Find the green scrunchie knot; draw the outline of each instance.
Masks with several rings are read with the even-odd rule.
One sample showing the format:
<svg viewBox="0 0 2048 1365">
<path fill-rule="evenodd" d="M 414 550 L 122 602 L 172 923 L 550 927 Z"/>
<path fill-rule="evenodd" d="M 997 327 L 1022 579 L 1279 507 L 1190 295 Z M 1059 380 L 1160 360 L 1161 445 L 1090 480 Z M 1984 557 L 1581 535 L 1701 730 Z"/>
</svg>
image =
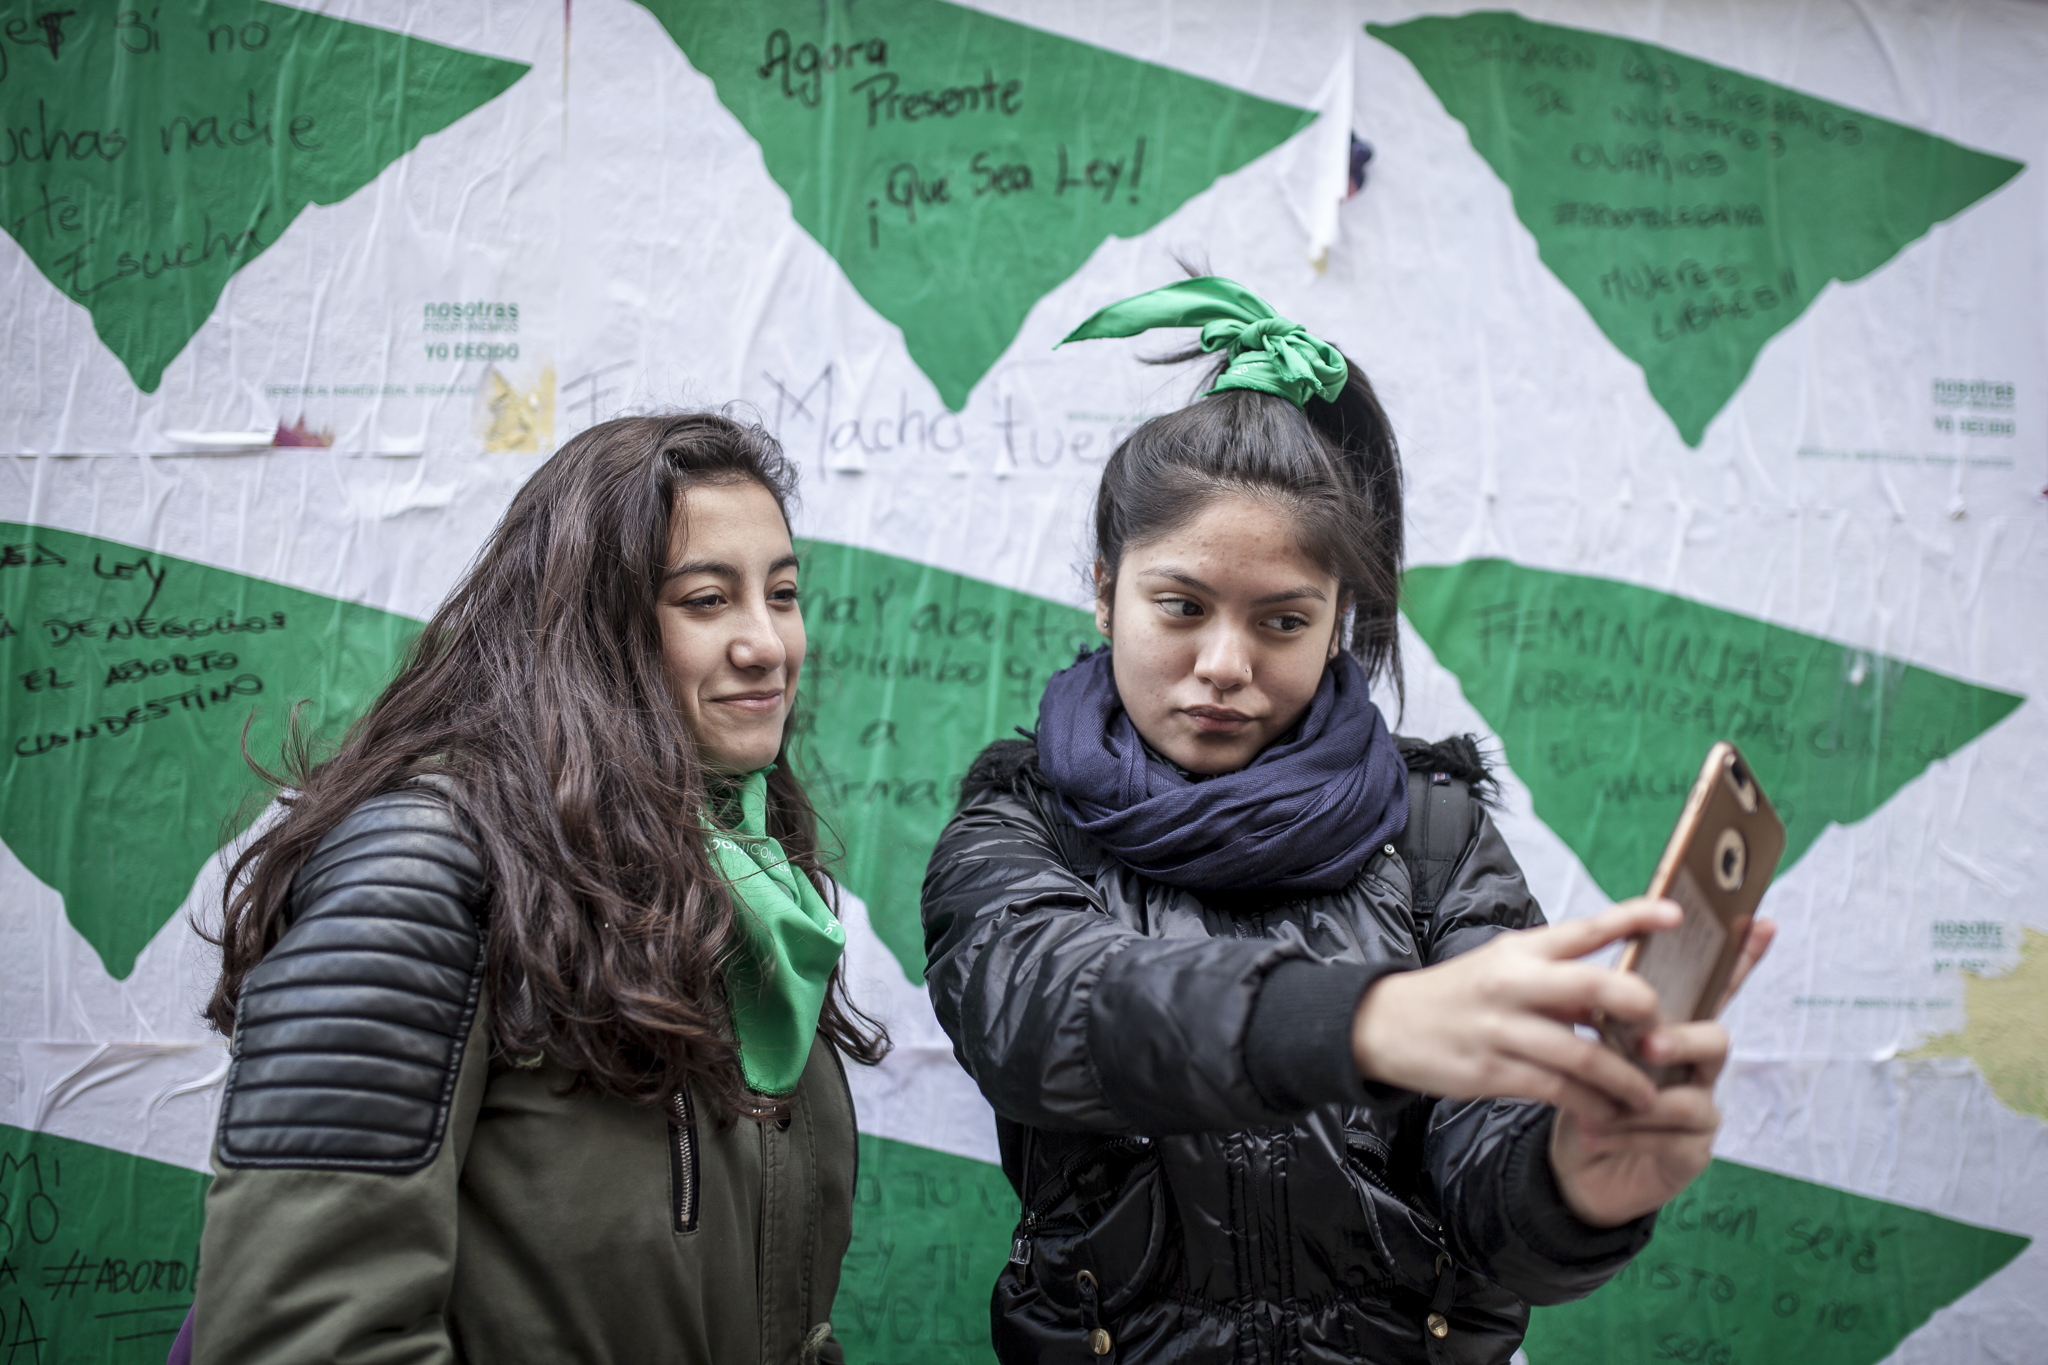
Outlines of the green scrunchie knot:
<svg viewBox="0 0 2048 1365">
<path fill-rule="evenodd" d="M 1334 401 L 1343 390 L 1349 368 L 1341 352 L 1297 324 L 1278 315 L 1264 300 L 1236 283 L 1220 277 L 1204 276 L 1171 284 L 1103 308 L 1059 342 L 1133 336 L 1157 328 L 1199 326 L 1202 351 L 1226 350 L 1227 367 L 1206 393 L 1240 388 L 1274 394 L 1304 408 L 1311 395 Z"/>
</svg>

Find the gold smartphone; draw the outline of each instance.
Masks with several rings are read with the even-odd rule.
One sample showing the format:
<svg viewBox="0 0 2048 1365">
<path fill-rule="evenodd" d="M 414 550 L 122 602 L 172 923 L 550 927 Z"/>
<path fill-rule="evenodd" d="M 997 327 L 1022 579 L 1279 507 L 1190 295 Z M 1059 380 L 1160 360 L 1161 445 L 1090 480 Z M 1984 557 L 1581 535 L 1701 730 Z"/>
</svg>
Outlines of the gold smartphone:
<svg viewBox="0 0 2048 1365">
<path fill-rule="evenodd" d="M 1709 1019 L 1716 1013 L 1759 902 L 1774 873 L 1786 844 L 1783 824 L 1735 745 L 1723 741 L 1712 745 L 1645 894 L 1674 901 L 1685 911 L 1681 924 L 1672 930 L 1637 936 L 1624 949 L 1617 968 L 1641 974 L 1658 991 L 1662 1023 Z M 1640 1032 L 1605 1020 L 1601 1030 L 1607 1042 L 1648 1073 L 1660 1087 L 1683 1082 L 1691 1072 L 1688 1065 L 1654 1066 L 1639 1056 Z"/>
</svg>

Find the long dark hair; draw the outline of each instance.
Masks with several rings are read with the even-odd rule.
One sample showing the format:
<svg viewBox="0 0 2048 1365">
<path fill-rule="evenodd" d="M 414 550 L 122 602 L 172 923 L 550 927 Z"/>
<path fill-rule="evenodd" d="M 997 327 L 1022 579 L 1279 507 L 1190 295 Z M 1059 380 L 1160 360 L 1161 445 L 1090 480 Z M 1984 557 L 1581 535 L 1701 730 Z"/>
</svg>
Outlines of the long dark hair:
<svg viewBox="0 0 2048 1365">
<path fill-rule="evenodd" d="M 606 421 L 569 440 L 521 489 L 470 571 L 422 631 L 395 679 L 324 762 L 294 726 L 279 783 L 285 813 L 248 845 L 230 870 L 220 940 L 224 964 L 206 1014 L 217 1030 L 230 1032 L 242 981 L 281 936 L 291 881 L 322 839 L 358 804 L 424 773 L 448 774 L 493 890 L 484 939 L 494 1048 L 512 1056 L 545 1054 L 575 1072 L 580 1084 L 635 1102 L 657 1102 L 687 1081 L 728 1112 L 746 1104 L 723 988 L 724 965 L 737 946 L 732 905 L 702 842 L 708 773 L 668 691 L 656 609 L 681 493 L 696 484 L 754 481 L 772 492 L 786 517 L 796 473 L 767 432 L 716 413 Z M 768 781 L 767 826 L 789 856 L 826 894 L 815 814 L 785 750 Z M 887 1034 L 850 1005 L 835 972 L 820 1027 L 844 1052 L 863 1062 L 880 1060 Z"/>
<path fill-rule="evenodd" d="M 1123 441 L 1105 464 L 1095 505 L 1093 554 L 1106 590 L 1112 589 L 1125 551 L 1169 534 L 1196 518 L 1215 497 L 1235 493 L 1276 498 L 1293 512 L 1304 552 L 1334 577 L 1352 605 L 1343 626 L 1343 643 L 1371 676 L 1384 676 L 1403 695 L 1397 617 L 1403 550 L 1402 474 L 1392 427 L 1363 371 L 1347 358 L 1348 380 L 1334 402 L 1311 396 L 1305 411 L 1283 397 L 1247 390 L 1225 390 L 1143 423 Z M 1203 354 L 1193 349 L 1159 358 L 1155 363 L 1181 363 Z"/>
</svg>

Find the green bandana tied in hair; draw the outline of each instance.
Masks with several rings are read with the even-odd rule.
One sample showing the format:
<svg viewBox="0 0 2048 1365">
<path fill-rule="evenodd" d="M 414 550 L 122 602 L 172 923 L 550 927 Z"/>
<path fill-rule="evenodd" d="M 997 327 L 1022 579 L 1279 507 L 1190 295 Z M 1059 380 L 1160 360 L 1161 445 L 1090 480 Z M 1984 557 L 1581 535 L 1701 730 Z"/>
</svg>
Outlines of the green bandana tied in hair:
<svg viewBox="0 0 2048 1365">
<path fill-rule="evenodd" d="M 792 865 L 766 827 L 766 768 L 748 775 L 737 791 L 738 819 L 732 829 L 716 832 L 709 841 L 710 856 L 732 889 L 744 952 L 726 975 L 744 1082 L 755 1092 L 784 1096 L 795 1089 L 808 1061 L 831 974 L 845 949 L 846 933 L 803 870 Z"/>
<path fill-rule="evenodd" d="M 1340 351 L 1278 314 L 1263 300 L 1233 281 L 1206 275 L 1159 288 L 1101 309 L 1058 344 L 1079 340 L 1134 336 L 1156 328 L 1201 326 L 1200 345 L 1203 351 L 1227 350 L 1227 368 L 1207 392 L 1243 389 L 1275 394 L 1303 408 L 1312 395 L 1333 402 L 1343 390 L 1349 368 Z"/>
</svg>

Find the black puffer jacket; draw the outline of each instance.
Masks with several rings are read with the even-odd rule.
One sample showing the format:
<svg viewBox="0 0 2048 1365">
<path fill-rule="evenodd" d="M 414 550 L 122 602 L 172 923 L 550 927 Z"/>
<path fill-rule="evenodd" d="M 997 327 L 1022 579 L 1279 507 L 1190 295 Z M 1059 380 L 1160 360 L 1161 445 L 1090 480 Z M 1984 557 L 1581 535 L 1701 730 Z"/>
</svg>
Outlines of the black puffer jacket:
<svg viewBox="0 0 2048 1365">
<path fill-rule="evenodd" d="M 1424 923 L 1414 922 L 1409 861 L 1391 844 L 1342 892 L 1304 897 L 1195 893 L 1149 880 L 1116 861 L 1060 814 L 1027 742 L 1004 741 L 983 754 L 935 851 L 922 894 L 931 996 L 961 1062 L 996 1109 L 1005 1167 L 1026 1208 L 992 1304 L 997 1351 L 1003 1361 L 1427 1361 L 1434 1365 L 1507 1361 L 1525 1330 L 1529 1304 L 1565 1301 L 1596 1289 L 1648 1240 L 1652 1218 L 1608 1230 L 1585 1225 L 1563 1205 L 1546 1155 L 1553 1110 L 1533 1103 L 1441 1101 L 1359 1081 L 1350 1055 L 1349 1024 L 1363 990 L 1382 974 L 1444 960 L 1502 931 L 1544 923 L 1514 860 L 1481 806 L 1453 784 L 1485 780 L 1470 742 L 1425 746 L 1407 741 L 1413 810 L 1461 813 L 1465 837 L 1433 868 L 1413 837 L 1402 842 L 1440 897 Z"/>
</svg>

